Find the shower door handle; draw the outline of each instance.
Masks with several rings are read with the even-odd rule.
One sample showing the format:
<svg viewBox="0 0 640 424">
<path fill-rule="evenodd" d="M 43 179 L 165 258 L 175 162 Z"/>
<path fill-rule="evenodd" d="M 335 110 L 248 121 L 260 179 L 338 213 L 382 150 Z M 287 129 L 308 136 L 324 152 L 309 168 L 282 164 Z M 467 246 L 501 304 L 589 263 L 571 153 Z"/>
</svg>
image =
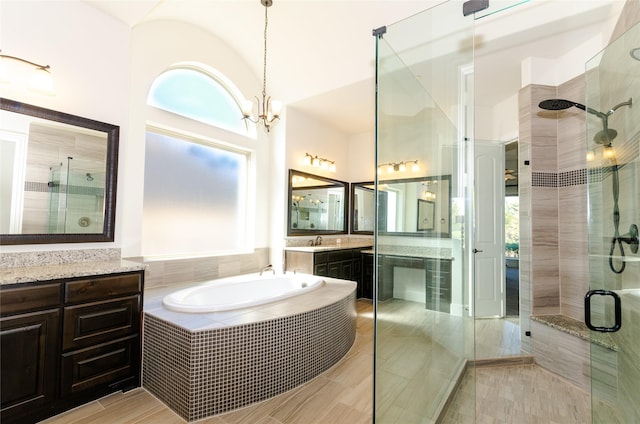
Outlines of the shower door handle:
<svg viewBox="0 0 640 424">
<path fill-rule="evenodd" d="M 584 300 L 585 322 L 588 328 L 594 331 L 605 332 L 617 332 L 621 327 L 622 322 L 621 305 L 621 300 L 617 293 L 607 290 L 590 290 L 586 295 Z M 590 303 L 593 295 L 606 296 L 610 296 L 614 298 L 614 306 L 615 322 L 613 327 L 598 327 L 591 324 L 591 307 Z"/>
</svg>

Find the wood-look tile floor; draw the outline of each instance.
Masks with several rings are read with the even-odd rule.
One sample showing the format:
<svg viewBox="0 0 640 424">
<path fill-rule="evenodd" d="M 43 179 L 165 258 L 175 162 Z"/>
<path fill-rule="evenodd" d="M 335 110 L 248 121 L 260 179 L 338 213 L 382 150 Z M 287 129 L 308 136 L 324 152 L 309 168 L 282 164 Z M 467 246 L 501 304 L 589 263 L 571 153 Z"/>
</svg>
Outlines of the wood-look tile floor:
<svg viewBox="0 0 640 424">
<path fill-rule="evenodd" d="M 373 400 L 373 316 L 371 302 L 357 301 L 357 333 L 354 345 L 347 355 L 333 367 L 313 380 L 295 389 L 263 402 L 235 411 L 198 421 L 207 424 L 353 424 L 372 422 Z M 477 424 L 539 424 L 546 423 L 580 424 L 588 422 L 589 396 L 551 374 L 535 366 L 479 367 L 464 377 L 444 419 L 445 424 L 472 424 L 475 410 Z M 144 389 L 140 388 L 126 393 L 116 393 L 46 420 L 45 424 L 165 424 L 186 422 Z M 433 422 L 413 413 L 378 416 L 378 423 L 403 424 Z M 433 349 L 437 353 L 428 358 L 428 363 L 437 365 L 442 360 L 451 362 L 451 356 L 446 349 Z M 432 335 L 446 346 L 444 337 L 453 330 L 449 326 L 438 326 L 438 333 Z M 513 349 L 501 344 L 494 355 L 487 350 L 485 354 L 498 357 L 500 349 Z M 406 393 L 410 400 L 418 400 L 419 392 Z M 415 365 L 405 363 L 406 369 L 415 369 Z M 390 352 L 401 359 L 402 352 Z"/>
</svg>

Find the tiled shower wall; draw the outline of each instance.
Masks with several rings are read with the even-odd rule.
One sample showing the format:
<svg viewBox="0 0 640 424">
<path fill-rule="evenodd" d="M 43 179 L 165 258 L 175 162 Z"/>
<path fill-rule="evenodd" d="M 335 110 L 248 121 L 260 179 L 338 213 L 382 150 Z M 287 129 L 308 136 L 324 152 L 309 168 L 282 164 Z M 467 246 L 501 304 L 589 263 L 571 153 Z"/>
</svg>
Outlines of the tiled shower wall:
<svg viewBox="0 0 640 424">
<path fill-rule="evenodd" d="M 588 288 L 587 268 L 586 167 L 585 121 L 584 112 L 576 108 L 558 112 L 541 110 L 537 105 L 540 101 L 552 98 L 565 98 L 581 103 L 585 103 L 585 83 L 582 75 L 557 87 L 533 85 L 523 88 L 520 93 L 520 175 L 524 177 L 520 193 L 521 218 L 524 230 L 520 263 L 521 269 L 521 290 L 530 295 L 530 314 L 536 315 L 562 314 L 581 320 L 583 316 L 583 297 Z M 530 160 L 529 165 L 524 165 L 524 160 Z"/>
</svg>

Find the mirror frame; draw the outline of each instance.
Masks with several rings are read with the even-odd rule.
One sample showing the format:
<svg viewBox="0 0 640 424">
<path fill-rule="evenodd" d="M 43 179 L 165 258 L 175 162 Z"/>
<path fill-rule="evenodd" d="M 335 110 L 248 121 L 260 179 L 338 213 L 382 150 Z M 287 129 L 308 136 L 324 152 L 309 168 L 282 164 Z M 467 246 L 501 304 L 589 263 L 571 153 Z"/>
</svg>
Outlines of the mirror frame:
<svg viewBox="0 0 640 424">
<path fill-rule="evenodd" d="M 375 185 L 374 181 L 370 181 L 366 182 L 350 183 L 350 205 L 349 216 L 350 234 L 374 235 L 374 231 L 366 231 L 354 230 L 355 226 L 355 192 L 356 188 L 360 188 L 373 191 L 375 197 L 375 188 L 369 188 L 365 186 L 373 186 Z M 374 212 L 377 212 L 375 207 L 374 203 Z"/>
<path fill-rule="evenodd" d="M 450 174 L 445 175 L 429 176 L 404 179 L 399 179 L 378 181 L 378 184 L 408 183 L 415 182 L 421 182 L 429 180 L 446 180 L 449 186 L 448 191 L 449 191 L 448 208 L 448 221 L 447 232 L 441 232 L 433 230 L 424 230 L 413 232 L 399 232 L 380 231 L 378 234 L 388 236 L 400 236 L 423 237 L 450 238 L 452 237 L 452 225 L 451 221 L 453 200 L 452 201 L 451 188 L 451 184 L 452 178 Z M 378 211 L 378 207 L 376 207 L 376 212 Z"/>
<path fill-rule="evenodd" d="M 103 233 L 93 233 L 81 234 L 77 233 L 65 234 L 0 234 L 0 245 L 39 244 L 65 243 L 114 242 L 115 226 L 116 198 L 119 142 L 119 126 L 114 125 L 44 108 L 0 97 L 0 110 L 27 115 L 42 119 L 103 132 L 107 134 L 107 151 L 105 169 L 106 173 L 105 184 L 105 198 Z"/>
<path fill-rule="evenodd" d="M 342 234 L 348 234 L 348 221 L 349 207 L 348 188 L 349 184 L 347 182 L 336 180 L 321 176 L 298 171 L 293 169 L 289 169 L 288 176 L 287 218 L 287 236 L 321 235 Z M 301 230 L 291 228 L 292 206 L 292 202 L 291 202 L 293 190 L 291 182 L 294 175 L 297 175 L 305 177 L 328 182 L 337 185 L 342 185 L 344 193 L 343 230 L 315 230 L 309 229 Z"/>
</svg>

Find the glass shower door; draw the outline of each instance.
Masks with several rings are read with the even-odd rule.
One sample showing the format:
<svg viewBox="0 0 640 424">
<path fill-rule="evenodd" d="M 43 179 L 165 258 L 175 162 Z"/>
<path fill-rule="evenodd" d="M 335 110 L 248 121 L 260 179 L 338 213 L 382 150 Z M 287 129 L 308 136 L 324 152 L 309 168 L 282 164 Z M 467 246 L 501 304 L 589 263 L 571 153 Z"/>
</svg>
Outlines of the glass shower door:
<svg viewBox="0 0 640 424">
<path fill-rule="evenodd" d="M 629 53 L 640 46 L 640 25 L 635 25 L 587 64 L 587 106 L 598 111 L 605 111 L 600 120 L 590 120 L 587 129 L 589 221 L 589 290 L 585 302 L 585 318 L 591 329 L 591 368 L 592 422 L 611 424 L 640 423 L 640 404 L 637 397 L 640 392 L 640 258 L 638 250 L 638 227 L 640 219 L 640 109 L 636 105 L 640 100 L 640 61 Z"/>
<path fill-rule="evenodd" d="M 528 0 L 492 0 L 488 2 L 448 1 L 398 22 L 376 30 L 376 174 L 375 287 L 374 421 L 378 423 L 424 423 L 445 422 L 470 424 L 475 422 L 475 378 L 470 360 L 474 359 L 473 250 L 473 193 L 474 159 L 473 114 L 474 20 L 517 6 Z M 480 12 L 464 16 L 462 3 L 490 6 Z M 443 414 L 457 387 L 463 395 Z"/>
<path fill-rule="evenodd" d="M 375 423 L 430 423 L 438 420 L 450 395 L 463 375 L 468 359 L 473 357 L 473 321 L 471 316 L 468 260 L 464 257 L 470 243 L 464 225 L 468 222 L 469 186 L 466 182 L 467 147 L 471 138 L 463 109 L 472 107 L 468 85 L 473 57 L 473 19 L 462 15 L 462 2 L 445 3 L 380 30 L 377 40 L 376 155 L 377 174 L 376 179 L 377 227 L 375 234 L 376 287 L 375 300 Z M 472 395 L 470 404 L 462 412 L 474 423 L 475 406 Z"/>
</svg>

